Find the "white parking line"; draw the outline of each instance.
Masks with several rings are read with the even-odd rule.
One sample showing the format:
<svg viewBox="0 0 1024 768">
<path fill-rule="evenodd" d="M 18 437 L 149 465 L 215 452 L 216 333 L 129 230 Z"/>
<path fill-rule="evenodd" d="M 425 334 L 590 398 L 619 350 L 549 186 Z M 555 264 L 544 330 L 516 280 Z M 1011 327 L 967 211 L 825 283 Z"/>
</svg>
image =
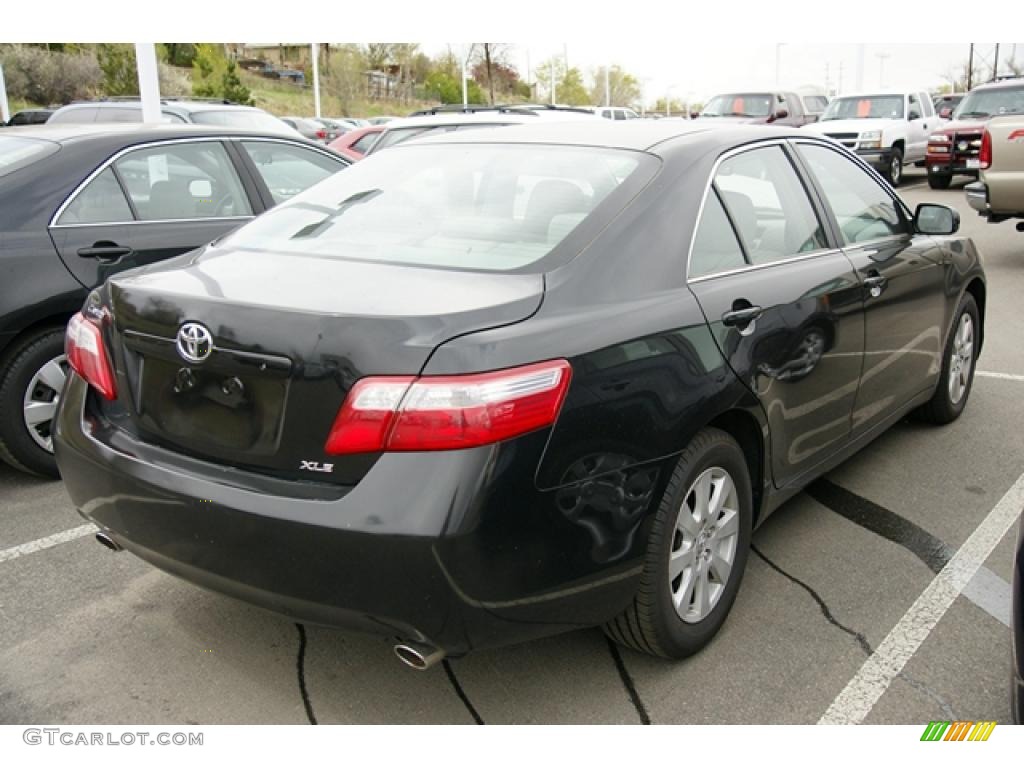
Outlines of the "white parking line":
<svg viewBox="0 0 1024 768">
<path fill-rule="evenodd" d="M 821 717 L 818 724 L 858 724 L 864 720 L 881 697 L 976 573 L 1018 517 L 1024 504 L 1024 475 L 1021 475 L 899 621 Z"/>
<path fill-rule="evenodd" d="M 1007 380 L 1024 382 L 1024 375 L 1008 374 L 1006 373 L 976 370 L 975 375 L 983 377 Z"/>
<path fill-rule="evenodd" d="M 4 550 L 0 550 L 0 563 L 18 558 L 22 556 L 46 549 L 93 534 L 98 530 L 95 525 L 89 523 Z"/>
</svg>

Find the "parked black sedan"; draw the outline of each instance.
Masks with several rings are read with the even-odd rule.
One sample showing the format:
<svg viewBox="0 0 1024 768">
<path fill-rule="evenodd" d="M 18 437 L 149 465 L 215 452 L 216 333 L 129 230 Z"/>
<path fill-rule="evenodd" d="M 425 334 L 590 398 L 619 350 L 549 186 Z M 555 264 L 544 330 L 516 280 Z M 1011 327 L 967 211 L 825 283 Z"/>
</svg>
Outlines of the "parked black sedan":
<svg viewBox="0 0 1024 768">
<path fill-rule="evenodd" d="M 105 281 L 68 328 L 71 375 L 57 418 L 57 458 L 71 497 L 111 549 L 124 548 L 171 573 L 299 619 L 393 635 L 400 659 L 422 669 L 443 657 L 595 624 L 635 649 L 673 659 L 696 652 L 720 629 L 739 589 L 753 528 L 786 499 L 913 410 L 937 424 L 956 420 L 966 404 L 982 339 L 986 284 L 977 251 L 949 207 L 923 204 L 913 214 L 877 174 L 850 153 L 825 139 L 771 128 L 729 127 L 708 131 L 682 123 L 547 124 L 451 134 L 374 155 L 200 251 Z"/>
<path fill-rule="evenodd" d="M 91 288 L 124 269 L 159 261 L 203 245 L 349 164 L 347 159 L 299 138 L 211 126 L 143 126 L 141 125 L 40 126 L 0 132 L 0 269 L 7 277 L 0 281 L 0 456 L 15 467 L 42 474 L 57 474 L 52 452 L 51 423 L 68 368 L 63 347 L 64 328 Z"/>
</svg>

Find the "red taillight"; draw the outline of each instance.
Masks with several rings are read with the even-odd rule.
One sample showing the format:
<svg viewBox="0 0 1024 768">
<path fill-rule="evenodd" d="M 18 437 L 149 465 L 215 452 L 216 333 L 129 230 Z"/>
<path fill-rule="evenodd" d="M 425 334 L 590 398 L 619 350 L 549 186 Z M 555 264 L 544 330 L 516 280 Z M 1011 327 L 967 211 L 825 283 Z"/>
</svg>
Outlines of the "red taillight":
<svg viewBox="0 0 1024 768">
<path fill-rule="evenodd" d="M 979 152 L 979 162 L 981 170 L 990 168 L 992 160 L 992 138 L 988 129 L 984 129 L 981 145 Z"/>
<path fill-rule="evenodd" d="M 322 129 L 318 130 L 317 130 L 316 134 L 318 138 L 322 139 L 326 139 L 327 135 L 326 130 Z"/>
<path fill-rule="evenodd" d="M 572 369 L 567 361 L 558 360 L 487 373 L 452 376 L 398 377 L 370 377 L 359 381 L 348 394 L 328 437 L 324 452 L 330 454 L 344 454 L 365 452 L 454 450 L 498 442 L 550 425 L 555 421 L 569 385 Z"/>
<path fill-rule="evenodd" d="M 67 327 L 65 339 L 65 350 L 70 367 L 107 400 L 114 400 L 116 396 L 116 387 L 112 367 L 104 345 L 100 327 L 80 312 L 73 316 Z"/>
</svg>

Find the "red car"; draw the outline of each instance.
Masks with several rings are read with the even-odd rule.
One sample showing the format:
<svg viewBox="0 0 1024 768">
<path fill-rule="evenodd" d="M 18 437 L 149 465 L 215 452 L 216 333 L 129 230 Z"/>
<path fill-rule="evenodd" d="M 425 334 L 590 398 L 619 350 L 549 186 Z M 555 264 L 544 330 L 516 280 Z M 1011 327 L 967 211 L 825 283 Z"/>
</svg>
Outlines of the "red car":
<svg viewBox="0 0 1024 768">
<path fill-rule="evenodd" d="M 351 160 L 360 160 L 369 150 L 387 126 L 384 124 L 368 126 L 350 131 L 337 138 L 327 146 Z"/>
<path fill-rule="evenodd" d="M 979 154 L 984 128 L 989 119 L 999 115 L 1024 113 L 1024 78 L 992 82 L 972 89 L 958 106 L 950 121 L 939 125 L 929 138 L 926 159 L 929 186 L 934 189 L 945 189 L 949 187 L 954 175 L 963 175 L 978 179 L 980 164 Z"/>
</svg>

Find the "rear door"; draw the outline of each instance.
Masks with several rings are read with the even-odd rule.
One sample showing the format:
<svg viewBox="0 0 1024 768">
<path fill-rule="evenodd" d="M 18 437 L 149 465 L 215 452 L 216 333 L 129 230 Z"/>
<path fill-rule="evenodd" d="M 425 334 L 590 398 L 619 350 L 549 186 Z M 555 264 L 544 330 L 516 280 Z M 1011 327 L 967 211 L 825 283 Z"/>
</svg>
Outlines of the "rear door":
<svg viewBox="0 0 1024 768">
<path fill-rule="evenodd" d="M 833 245 L 785 143 L 772 142 L 726 154 L 719 162 L 706 198 L 689 262 L 689 282 L 721 350 L 735 373 L 759 399 L 769 422 L 772 468 L 776 485 L 783 486 L 800 477 L 840 448 L 849 436 L 863 352 L 863 319 L 860 287 L 849 259 Z"/>
<path fill-rule="evenodd" d="M 261 204 L 250 181 L 248 190 L 222 141 L 212 140 L 167 142 L 133 148 L 114 157 L 75 192 L 58 211 L 50 228 L 51 239 L 71 273 L 88 288 L 117 272 L 179 255 L 219 238 L 250 218 Z"/>
<path fill-rule="evenodd" d="M 865 338 L 865 358 L 854 415 L 854 433 L 862 433 L 881 423 L 917 395 L 933 386 L 941 366 L 941 352 L 944 342 L 946 291 L 941 251 L 931 237 L 915 233 L 908 211 L 877 176 L 845 153 L 819 143 L 799 142 L 797 148 L 827 204 L 827 211 L 842 246 L 864 286 Z"/>
</svg>

